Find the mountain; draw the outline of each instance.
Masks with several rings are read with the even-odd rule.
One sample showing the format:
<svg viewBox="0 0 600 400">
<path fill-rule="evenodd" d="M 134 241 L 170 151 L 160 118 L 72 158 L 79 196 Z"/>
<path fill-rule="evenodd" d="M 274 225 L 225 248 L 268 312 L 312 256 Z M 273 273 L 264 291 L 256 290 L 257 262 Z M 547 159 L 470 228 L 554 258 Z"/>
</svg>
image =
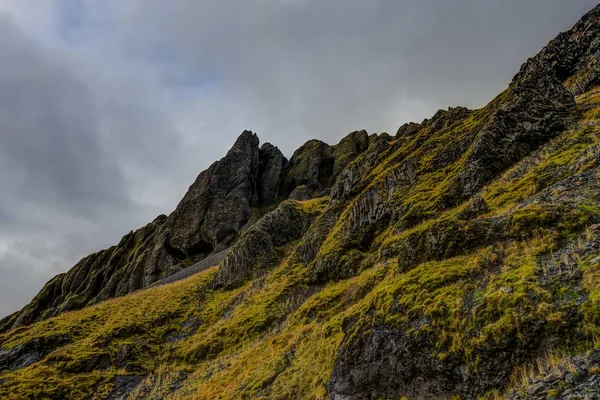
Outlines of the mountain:
<svg viewBox="0 0 600 400">
<path fill-rule="evenodd" d="M 65 274 L 54 277 L 24 309 L 0 321 L 0 332 L 49 318 L 63 312 L 77 309 L 142 289 L 178 272 L 197 269 L 207 257 L 212 256 L 206 261 L 217 262 L 246 229 L 285 199 L 304 199 L 322 195 L 332 184 L 341 171 L 377 137 L 368 137 L 365 131 L 351 133 L 334 147 L 317 140 L 310 141 L 296 151 L 288 162 L 276 146 L 266 143 L 259 148 L 259 138 L 250 131 L 244 131 L 225 157 L 201 173 L 170 216 L 161 215 L 147 225 L 124 236 L 117 245 L 84 258 Z"/>
<path fill-rule="evenodd" d="M 402 125 L 394 137 L 355 131 L 333 146 L 311 139 L 286 160 L 277 148 L 245 130 L 225 157 L 200 174 L 174 212 L 126 235 L 118 245 L 86 257 L 65 274 L 53 278 L 25 308 L 0 322 L 0 396 L 9 399 L 101 399 L 328 398 L 334 400 L 390 398 L 430 399 L 435 398 L 583 398 L 600 393 L 600 55 L 600 5 L 523 65 L 506 90 L 481 109 L 449 108 L 422 122 Z"/>
</svg>

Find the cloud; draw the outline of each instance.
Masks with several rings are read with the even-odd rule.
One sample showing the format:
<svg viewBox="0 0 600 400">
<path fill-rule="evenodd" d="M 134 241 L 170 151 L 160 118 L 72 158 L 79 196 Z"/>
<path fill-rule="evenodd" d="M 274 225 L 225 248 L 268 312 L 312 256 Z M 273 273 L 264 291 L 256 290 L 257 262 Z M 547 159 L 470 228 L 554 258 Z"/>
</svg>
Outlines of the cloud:
<svg viewBox="0 0 600 400">
<path fill-rule="evenodd" d="M 181 141 L 172 127 L 169 113 L 157 112 L 164 103 L 152 99 L 157 93 L 144 87 L 144 81 L 121 72 L 117 75 L 106 76 L 103 69 L 77 60 L 62 49 L 50 49 L 24 34 L 12 20 L 5 16 L 0 19 L 0 119 L 0 247 L 0 308 L 0 314 L 6 314 L 30 299 L 52 275 L 64 271 L 83 255 L 110 245 L 122 235 L 163 210 L 166 202 L 172 206 L 171 196 L 157 196 L 150 202 L 137 201 L 151 185 L 143 182 L 155 174 L 163 177 L 176 168 L 168 156 L 169 149 L 178 155 Z"/>
<path fill-rule="evenodd" d="M 39 1 L 34 8 L 24 2 L 0 0 L 0 255 L 0 315 L 11 313 L 28 301 L 52 275 L 65 271 L 83 256 L 117 242 L 123 234 L 152 220 L 157 214 L 170 212 L 199 172 L 224 154 L 243 129 L 254 129 L 262 139 L 278 145 L 288 156 L 306 140 L 317 137 L 333 144 L 350 131 L 365 128 L 372 132 L 394 132 L 401 123 L 431 116 L 438 109 L 453 105 L 481 106 L 504 88 L 526 58 L 533 55 L 561 30 L 568 29 L 597 2 L 588 0 L 475 1 L 409 0 L 300 0 L 266 1 L 58 0 Z"/>
</svg>

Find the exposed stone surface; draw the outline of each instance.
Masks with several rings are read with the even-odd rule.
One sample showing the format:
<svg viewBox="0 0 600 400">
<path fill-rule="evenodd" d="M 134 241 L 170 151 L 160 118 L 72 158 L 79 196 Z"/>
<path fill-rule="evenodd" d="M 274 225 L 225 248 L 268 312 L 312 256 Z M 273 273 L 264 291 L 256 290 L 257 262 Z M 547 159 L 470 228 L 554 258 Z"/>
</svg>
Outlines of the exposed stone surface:
<svg viewBox="0 0 600 400">
<path fill-rule="evenodd" d="M 562 33 L 538 54 L 534 59 L 546 61 L 552 68 L 558 77 L 572 93 L 576 95 L 587 91 L 600 82 L 600 23 L 600 6 L 597 6 L 587 14 L 569 31 Z"/>
<path fill-rule="evenodd" d="M 287 159 L 283 155 L 279 149 L 269 143 L 265 143 L 261 148 L 259 154 L 260 165 L 259 166 L 257 191 L 258 189 L 258 200 L 261 205 L 269 205 L 275 203 L 279 197 L 279 188 L 283 166 L 287 163 Z"/>
<path fill-rule="evenodd" d="M 370 327 L 368 332 L 358 332 L 356 336 L 358 339 L 341 347 L 328 388 L 331 400 L 349 400 L 390 398 L 399 398 L 399 393 L 411 399 L 429 399 L 446 397 L 449 388 L 456 382 L 468 388 L 467 382 L 463 382 L 460 369 L 453 370 L 444 363 L 422 354 L 434 344 L 425 340 L 411 337 L 409 333 L 403 332 L 385 325 L 377 324 Z M 501 380 L 505 373 L 496 378 Z M 497 372 L 502 372 L 500 367 Z"/>
<path fill-rule="evenodd" d="M 514 389 L 509 392 L 506 397 L 507 400 L 535 400 L 558 399 L 572 400 L 581 399 L 600 399 L 600 350 L 597 349 L 588 353 L 566 358 L 560 363 L 545 369 L 537 377 L 530 379 L 529 383 Z"/>
<path fill-rule="evenodd" d="M 369 136 L 365 130 L 351 133 L 334 146 L 330 146 L 320 140 L 311 140 L 299 148 L 285 166 L 281 188 L 284 198 L 289 197 L 293 199 L 302 200 L 321 196 L 323 191 L 333 185 L 338 175 L 344 170 L 347 165 L 368 148 L 369 144 Z"/>
<path fill-rule="evenodd" d="M 589 55 L 597 53 L 599 25 L 598 6 L 571 31 L 560 36 L 537 56 L 524 64 L 507 91 L 488 106 L 488 113 L 472 139 L 467 135 L 469 142 L 459 141 L 447 144 L 441 158 L 434 159 L 433 167 L 439 169 L 466 155 L 460 172 L 438 204 L 454 206 L 471 197 L 469 204 L 457 216 L 418 227 L 383 246 L 381 252 L 382 260 L 397 258 L 400 272 L 406 272 L 418 264 L 431 259 L 442 260 L 488 244 L 500 242 L 516 235 L 528 234 L 548 224 L 569 224 L 566 219 L 586 204 L 599 204 L 597 170 L 591 169 L 561 181 L 561 170 L 558 166 L 553 177 L 556 181 L 517 209 L 500 216 L 481 218 L 489 209 L 478 193 L 483 186 L 567 127 L 576 128 L 577 111 L 573 94 L 597 84 L 596 67 L 598 58 Z M 395 398 L 427 399 L 459 395 L 463 398 L 475 398 L 484 391 L 503 385 L 517 360 L 538 346 L 544 346 L 540 329 L 543 324 L 521 327 L 520 338 L 505 336 L 496 347 L 477 355 L 479 369 L 477 373 L 466 371 L 451 358 L 441 361 L 428 353 L 436 345 L 426 336 L 416 336 L 403 329 L 376 320 L 366 326 L 347 328 L 345 341 L 340 349 L 328 388 L 332 399 Z M 361 192 L 344 216 L 341 238 L 350 238 L 357 225 L 362 227 L 361 232 L 370 227 L 381 229 L 382 222 L 376 216 L 379 211 L 393 206 L 394 191 L 407 186 L 394 180 Z M 544 286 L 560 285 L 576 292 L 581 289 L 580 277 L 558 272 L 576 269 L 577 260 L 597 251 L 592 242 L 583 244 L 583 250 L 566 249 L 558 251 L 566 261 L 564 266 L 545 266 Z M 442 121 L 447 114 L 439 113 L 435 117 L 420 124 L 405 125 L 399 129 L 397 136 L 402 147 L 415 143 L 414 137 L 453 126 Z M 523 231 L 516 229 L 522 210 L 532 203 L 543 212 L 544 217 L 537 220 L 526 220 Z M 316 256 L 312 262 L 316 269 L 339 269 L 342 262 Z M 537 382 L 530 387 L 526 398 L 547 398 L 549 389 Z M 583 74 L 587 77 L 583 85 L 571 85 L 568 79 Z M 584 165 L 599 165 L 592 147 Z M 394 219 L 402 220 L 407 217 L 402 209 L 397 209 Z M 398 170 L 410 171 L 406 164 L 399 163 L 391 172 Z M 572 322 L 577 320 L 577 311 L 563 317 Z M 414 178 L 412 186 L 420 179 L 420 173 L 402 175 Z M 398 223 L 399 231 L 416 225 Z M 469 112 L 463 111 L 456 118 L 469 118 Z M 577 394 L 585 393 L 582 388 L 576 387 Z M 401 153 L 399 160 L 409 153 Z M 341 271 L 339 278 L 347 277 Z M 343 251 L 337 253 L 342 260 Z"/>
<path fill-rule="evenodd" d="M 305 210 L 297 203 L 293 201 L 284 201 L 279 207 L 262 218 L 247 231 L 241 237 L 226 255 L 217 273 L 213 279 L 212 287 L 232 287 L 250 278 L 262 276 L 270 268 L 278 264 L 281 259 L 279 248 L 300 239 L 305 233 L 319 212 Z"/>
<path fill-rule="evenodd" d="M 384 230 L 389 223 L 394 224 L 398 231 L 413 227 L 437 210 L 453 207 L 474 196 L 495 177 L 576 121 L 578 112 L 573 95 L 560 82 L 566 78 L 548 60 L 551 50 L 556 47 L 551 44 L 538 56 L 525 63 L 507 90 L 485 108 L 476 112 L 460 107 L 439 111 L 430 119 L 426 119 L 420 124 L 406 124 L 400 128 L 390 149 L 378 149 L 381 154 L 397 154 L 396 158 L 387 159 L 386 177 L 367 189 L 372 179 L 373 166 L 357 169 L 361 162 L 355 163 L 343 172 L 332 189 L 332 200 L 336 201 L 340 196 L 356 196 L 347 204 L 336 212 L 327 209 L 328 219 L 323 219 L 323 225 L 318 234 L 322 236 L 335 225 L 335 220 L 343 219 L 343 226 L 338 237 L 338 252 L 317 256 L 323 241 L 313 240 L 310 249 L 311 256 L 301 258 L 313 264 L 315 277 L 346 278 L 356 272 L 357 265 L 351 266 L 344 262 L 344 252 L 354 248 L 368 249 L 375 232 Z M 445 169 L 458 171 L 432 199 L 430 209 L 406 200 L 412 188 L 423 179 Z M 420 243 L 431 250 L 424 252 L 437 259 L 483 243 L 476 235 L 483 234 L 486 239 L 495 227 L 486 229 L 480 222 L 472 226 L 477 229 L 469 233 L 475 240 L 471 246 L 461 243 L 468 238 L 455 239 L 456 246 L 444 247 L 447 241 L 433 242 L 442 238 L 437 234 L 429 235 L 429 244 Z M 486 206 L 475 198 L 459 218 L 472 219 L 485 212 Z M 568 72 L 573 75 L 586 65 L 579 63 Z M 417 244 L 410 242 L 404 247 L 410 252 L 419 252 L 409 249 Z M 578 51 L 584 51 L 581 46 L 592 46 L 591 40 L 578 47 Z M 432 249 L 437 246 L 444 249 L 443 254 Z M 448 136 L 448 140 L 439 140 L 438 135 Z M 372 160 L 377 164 L 377 157 L 373 155 Z M 398 257 L 404 259 L 402 250 Z M 455 234 L 448 231 L 449 238 Z M 341 214 L 347 207 L 348 213 Z M 424 258 L 417 257 L 416 262 Z"/>
<path fill-rule="evenodd" d="M 60 274 L 47 283 L 34 299 L 18 313 L 11 315 L 0 322 L 0 329 L 4 330 L 31 323 L 38 320 L 48 318 L 62 312 L 80 308 L 86 305 L 131 292 L 143 288 L 143 269 L 151 247 L 167 217 L 161 216 L 151 223 L 142 228 L 123 237 L 118 245 L 91 255 L 84 258 L 65 274 Z"/>
<path fill-rule="evenodd" d="M 12 371 L 24 368 L 34 363 L 39 361 L 48 354 L 58 347 L 69 342 L 70 338 L 65 335 L 53 335 L 40 338 L 35 338 L 23 344 L 14 347 L 8 350 L 0 350 L 0 372 L 7 369 Z"/>
<path fill-rule="evenodd" d="M 312 195 L 317 196 L 322 190 L 326 188 L 332 174 L 334 161 L 331 146 L 319 140 L 311 140 L 296 150 L 284 169 L 284 177 L 281 186 L 281 190 L 284 197 L 289 197 L 297 187 L 304 187 L 303 190 Z M 302 198 L 307 196 L 302 195 Z"/>
<path fill-rule="evenodd" d="M 534 60 L 527 63 L 522 67 L 520 72 L 514 79 L 502 100 L 502 104 L 494 113 L 473 143 L 465 163 L 466 168 L 456 179 L 455 186 L 449 194 L 453 202 L 472 196 L 497 174 L 536 148 L 542 143 L 555 135 L 572 121 L 569 117 L 576 111 L 574 98 L 562 85 L 548 64 L 543 61 L 538 63 Z"/>
<path fill-rule="evenodd" d="M 413 329 L 433 323 L 430 319 L 419 317 L 409 323 L 409 329 L 375 319 L 367 324 L 348 319 L 344 324 L 345 339 L 340 348 L 328 387 L 331 399 L 348 400 L 408 397 L 414 399 L 448 398 L 457 395 L 465 399 L 474 399 L 493 388 L 504 387 L 514 366 L 526 363 L 537 355 L 553 352 L 561 339 L 556 337 L 556 332 L 546 327 L 547 322 L 538 320 L 521 327 L 518 335 L 506 333 L 503 337 L 472 354 L 478 361 L 476 370 L 470 370 L 459 358 L 449 357 L 440 359 L 435 354 L 437 336 L 426 333 L 418 334 Z M 508 399 L 587 398 L 581 396 L 587 393 L 595 396 L 600 388 L 600 352 L 596 350 L 590 354 L 569 358 L 561 365 L 553 366 L 525 386 L 514 389 Z M 581 274 L 576 273 L 579 269 L 581 261 L 600 251 L 600 226 L 590 228 L 589 241 L 576 241 L 540 259 L 541 269 L 540 280 L 544 288 L 560 288 L 574 299 L 570 313 L 564 315 L 564 333 L 573 341 L 579 333 L 569 327 L 582 317 L 578 308 L 585 300 L 586 294 L 581 285 Z M 465 315 L 471 315 L 477 307 L 482 307 L 474 300 L 464 302 Z M 395 314 L 405 316 L 405 311 L 400 304 L 389 310 L 389 316 Z M 557 295 L 555 306 L 562 306 L 566 300 Z M 502 264 L 502 254 L 495 261 Z"/>
<path fill-rule="evenodd" d="M 116 376 L 115 379 L 115 387 L 113 391 L 107 399 L 108 400 L 123 400 L 127 399 L 129 393 L 130 393 L 134 390 L 141 384 L 144 377 L 142 376 Z"/>
<path fill-rule="evenodd" d="M 165 248 L 176 257 L 192 256 L 199 253 L 211 253 L 213 249 L 228 245 L 252 216 L 252 208 L 258 201 L 256 190 L 259 162 L 258 136 L 246 130 L 238 139 L 226 156 L 201 174 L 188 191 L 173 213 L 169 217 L 165 229 Z"/>
<path fill-rule="evenodd" d="M 468 206 L 461 212 L 457 216 L 457 218 L 466 220 L 471 219 L 478 217 L 483 214 L 488 213 L 489 209 L 485 201 L 481 195 L 475 195 L 469 202 Z"/>
</svg>

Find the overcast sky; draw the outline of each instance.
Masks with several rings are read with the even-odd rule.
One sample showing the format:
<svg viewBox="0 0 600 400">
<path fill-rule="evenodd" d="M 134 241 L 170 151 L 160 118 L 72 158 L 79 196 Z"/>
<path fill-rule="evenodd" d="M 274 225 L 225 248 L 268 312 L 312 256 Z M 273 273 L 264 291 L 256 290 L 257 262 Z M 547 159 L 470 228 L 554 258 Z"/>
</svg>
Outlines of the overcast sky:
<svg viewBox="0 0 600 400">
<path fill-rule="evenodd" d="M 117 243 L 122 235 L 151 221 L 158 214 L 171 212 L 199 172 L 224 155 L 242 130 L 249 129 L 281 148 L 287 156 L 310 137 L 333 143 L 355 129 L 393 133 L 403 122 L 423 120 L 440 108 L 457 105 L 480 107 L 505 88 L 522 63 L 598 3 L 591 0 L 95 0 L 0 0 L 0 317 L 20 308 L 54 275 L 67 270 L 84 255 Z"/>
</svg>

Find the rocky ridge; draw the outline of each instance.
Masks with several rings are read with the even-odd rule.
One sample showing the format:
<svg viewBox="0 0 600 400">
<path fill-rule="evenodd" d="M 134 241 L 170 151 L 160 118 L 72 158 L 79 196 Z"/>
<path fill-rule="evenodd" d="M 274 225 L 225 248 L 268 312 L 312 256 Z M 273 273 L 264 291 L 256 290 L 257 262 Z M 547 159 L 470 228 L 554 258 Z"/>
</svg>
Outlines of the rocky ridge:
<svg viewBox="0 0 600 400">
<path fill-rule="evenodd" d="M 148 287 L 157 282 L 228 248 L 239 239 L 240 235 L 268 211 L 287 198 L 306 199 L 320 196 L 328 189 L 342 170 L 368 146 L 369 139 L 365 131 L 350 133 L 338 145 L 330 146 L 323 142 L 311 140 L 297 150 L 289 161 L 276 146 L 266 142 L 259 149 L 259 140 L 255 133 L 244 131 L 224 158 L 214 163 L 198 176 L 172 214 L 159 216 L 153 222 L 138 230 L 128 233 L 117 245 L 84 258 L 66 273 L 54 277 L 32 301 L 20 311 L 0 321 L 0 331 L 24 325 L 115 297 Z"/>
</svg>

